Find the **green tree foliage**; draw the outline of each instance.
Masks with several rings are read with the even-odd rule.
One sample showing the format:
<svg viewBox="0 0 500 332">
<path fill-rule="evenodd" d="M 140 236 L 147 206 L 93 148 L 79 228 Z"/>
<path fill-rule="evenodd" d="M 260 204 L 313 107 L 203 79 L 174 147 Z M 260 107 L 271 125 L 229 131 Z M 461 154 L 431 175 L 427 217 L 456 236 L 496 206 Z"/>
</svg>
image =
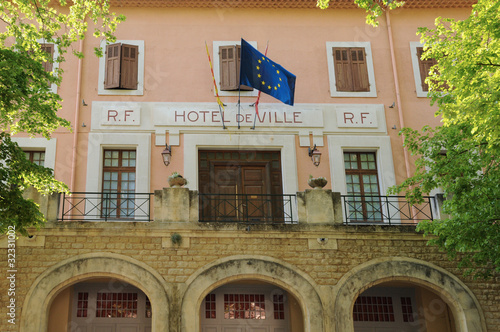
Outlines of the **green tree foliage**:
<svg viewBox="0 0 500 332">
<path fill-rule="evenodd" d="M 392 0 L 353 0 L 354 3 L 360 8 L 364 9 L 367 14 L 366 19 L 366 23 L 374 26 L 378 26 L 378 17 L 382 15 L 386 9 L 394 9 L 403 6 L 404 1 Z M 317 7 L 324 9 L 329 7 L 330 0 L 317 0 Z"/>
<path fill-rule="evenodd" d="M 0 160 L 4 161 L 0 169 L 0 204 L 1 232 L 5 234 L 8 226 L 14 226 L 20 234 L 27 235 L 26 227 L 37 227 L 43 225 L 45 219 L 43 215 L 40 211 L 37 204 L 32 201 L 23 197 L 24 189 L 29 186 L 33 187 L 41 193 L 47 195 L 53 192 L 61 192 L 67 190 L 66 186 L 61 182 L 54 180 L 52 170 L 43 166 L 39 166 L 31 162 L 25 157 L 25 153 L 18 147 L 16 143 L 12 142 L 8 133 L 2 132 L 0 136 L 1 143 L 0 148 Z"/>
<path fill-rule="evenodd" d="M 423 58 L 434 58 L 438 61 L 426 81 L 429 85 L 431 101 L 440 107 L 436 115 L 441 117 L 444 126 L 433 129 L 426 127 L 420 132 L 404 128 L 405 144 L 411 153 L 419 157 L 415 174 L 395 188 L 392 192 L 406 191 L 408 197 L 415 201 L 421 199 L 422 194 L 438 188 L 442 189 L 446 198 L 443 209 L 450 217 L 430 222 L 422 222 L 417 227 L 427 235 L 432 235 L 430 243 L 440 245 L 450 256 L 460 258 L 460 266 L 477 277 L 487 277 L 500 272 L 500 71 L 500 3 L 496 0 L 480 0 L 473 7 L 470 17 L 460 20 L 437 18 L 435 29 L 420 28 L 419 33 L 424 44 Z"/>
<path fill-rule="evenodd" d="M 56 112 L 60 109 L 61 98 L 50 90 L 50 84 L 60 84 L 62 77 L 62 70 L 56 69 L 51 73 L 44 71 L 43 62 L 63 62 L 65 55 L 73 42 L 84 38 L 90 21 L 94 28 L 93 36 L 113 41 L 113 33 L 118 25 L 125 18 L 109 12 L 108 0 L 73 0 L 69 2 L 65 0 L 12 0 L 0 2 L 0 128 L 2 132 L 0 136 L 0 219 L 0 233 L 4 233 L 9 225 L 13 225 L 20 234 L 27 234 L 26 228 L 42 225 L 45 221 L 34 201 L 23 199 L 22 194 L 25 188 L 32 186 L 44 194 L 67 191 L 67 186 L 53 178 L 52 170 L 29 163 L 26 159 L 22 150 L 10 140 L 10 135 L 23 132 L 33 136 L 37 135 L 48 138 L 55 129 L 62 127 L 70 128 L 70 122 L 58 116 Z M 40 46 L 41 42 L 54 44 L 58 50 L 58 59 L 52 59 Z M 95 49 L 97 55 L 102 55 L 100 49 Z M 74 52 L 76 56 L 82 57 L 78 52 Z"/>
<path fill-rule="evenodd" d="M 489 277 L 500 272 L 500 79 L 500 2 L 496 0 L 480 0 L 473 7 L 470 17 L 464 20 L 437 18 L 434 29 L 422 28 L 418 31 L 425 46 L 423 59 L 432 58 L 438 60 L 426 81 L 429 85 L 431 102 L 439 107 L 436 115 L 442 119 L 443 125 L 437 128 L 424 127 L 421 131 L 408 128 L 402 130 L 405 140 L 405 146 L 417 158 L 415 175 L 391 189 L 389 193 L 405 192 L 408 199 L 414 203 L 422 202 L 422 195 L 437 189 L 443 192 L 445 197 L 442 219 L 420 223 L 417 228 L 430 238 L 429 242 L 442 248 L 453 258 L 458 258 L 464 271 L 477 277 Z M 360 7 L 367 11 L 367 23 L 377 26 L 377 19 L 387 8 L 393 9 L 402 5 L 402 1 L 380 0 L 352 0 Z M 317 6 L 324 8 L 328 7 L 329 0 L 318 0 Z"/>
</svg>

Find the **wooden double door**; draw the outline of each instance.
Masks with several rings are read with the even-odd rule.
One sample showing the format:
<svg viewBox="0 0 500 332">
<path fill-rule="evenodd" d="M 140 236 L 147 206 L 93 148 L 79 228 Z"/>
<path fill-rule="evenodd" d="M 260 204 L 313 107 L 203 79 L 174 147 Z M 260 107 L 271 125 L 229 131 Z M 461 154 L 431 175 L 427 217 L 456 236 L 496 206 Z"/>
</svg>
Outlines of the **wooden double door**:
<svg viewBox="0 0 500 332">
<path fill-rule="evenodd" d="M 276 222 L 283 218 L 283 200 L 281 178 L 281 167 L 279 152 L 217 151 L 201 151 L 200 156 L 200 194 L 202 200 L 200 206 L 202 217 L 211 221 Z"/>
</svg>

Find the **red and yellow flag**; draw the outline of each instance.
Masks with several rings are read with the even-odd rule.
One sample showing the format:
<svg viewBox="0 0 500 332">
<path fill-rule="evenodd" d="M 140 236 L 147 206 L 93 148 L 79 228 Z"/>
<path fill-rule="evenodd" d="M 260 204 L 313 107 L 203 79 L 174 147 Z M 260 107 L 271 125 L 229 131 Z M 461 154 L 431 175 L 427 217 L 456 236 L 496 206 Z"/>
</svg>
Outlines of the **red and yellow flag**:
<svg viewBox="0 0 500 332">
<path fill-rule="evenodd" d="M 220 99 L 218 92 L 218 90 L 215 79 L 213 68 L 209 52 L 208 47 L 206 42 L 205 42 L 207 54 L 210 66 L 215 91 L 217 100 L 217 102 L 222 109 L 224 108 L 224 105 Z"/>
</svg>

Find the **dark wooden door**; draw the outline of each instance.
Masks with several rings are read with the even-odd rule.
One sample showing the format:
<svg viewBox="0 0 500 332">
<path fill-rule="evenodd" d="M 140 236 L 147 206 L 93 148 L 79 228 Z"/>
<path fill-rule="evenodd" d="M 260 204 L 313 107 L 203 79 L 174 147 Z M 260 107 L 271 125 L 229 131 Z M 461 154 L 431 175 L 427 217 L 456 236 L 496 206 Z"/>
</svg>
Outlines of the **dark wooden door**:
<svg viewBox="0 0 500 332">
<path fill-rule="evenodd" d="M 270 192 L 266 185 L 269 183 L 269 179 L 268 168 L 264 166 L 241 166 L 242 178 L 242 198 L 245 199 L 244 206 L 248 221 L 264 221 L 269 215 L 269 196 Z"/>
<path fill-rule="evenodd" d="M 199 188 L 201 196 L 200 205 L 200 220 L 211 221 L 269 222 L 283 220 L 283 205 L 280 160 L 279 152 L 239 151 L 200 151 L 199 156 Z"/>
<path fill-rule="evenodd" d="M 270 191 L 269 188 L 269 168 L 264 165 L 254 165 L 214 164 L 213 169 L 212 186 L 214 193 L 219 195 L 216 199 L 216 209 L 221 221 L 227 220 L 242 221 L 264 221 L 265 217 L 269 215 L 269 208 L 268 204 Z"/>
<path fill-rule="evenodd" d="M 238 193 L 238 186 L 239 170 L 236 168 L 229 168 L 223 165 L 215 165 L 213 168 L 213 176 L 212 185 L 215 194 L 219 194 L 215 198 L 212 212 L 225 220 L 232 219 L 237 219 L 241 213 L 239 213 L 239 203 L 236 198 Z"/>
</svg>

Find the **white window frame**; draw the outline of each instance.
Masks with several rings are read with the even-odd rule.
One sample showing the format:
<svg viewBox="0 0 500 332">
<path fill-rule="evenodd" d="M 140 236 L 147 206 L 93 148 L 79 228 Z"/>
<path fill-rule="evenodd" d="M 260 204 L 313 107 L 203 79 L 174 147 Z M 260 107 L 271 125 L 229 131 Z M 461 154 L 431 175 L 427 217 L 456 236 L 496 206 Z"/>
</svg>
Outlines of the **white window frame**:
<svg viewBox="0 0 500 332">
<path fill-rule="evenodd" d="M 239 92 L 238 90 L 234 91 L 221 91 L 220 86 L 220 74 L 219 47 L 224 46 L 241 45 L 241 40 L 237 41 L 213 41 L 213 51 L 212 62 L 214 73 L 215 80 L 220 97 L 232 96 L 236 96 L 240 93 L 241 96 L 248 97 L 256 97 L 258 94 L 258 90 L 254 89 L 251 91 L 243 91 L 243 90 Z M 257 49 L 257 42 L 253 41 L 248 41 L 248 43 Z M 216 94 L 214 90 L 214 97 Z"/>
<path fill-rule="evenodd" d="M 150 172 L 151 150 L 151 134 L 140 134 L 130 133 L 126 135 L 119 133 L 90 133 L 87 158 L 87 169 L 86 192 L 102 192 L 102 181 L 104 150 L 113 149 L 135 149 L 136 153 L 136 193 L 150 193 Z M 143 218 L 143 215 L 137 215 L 138 218 Z M 122 221 L 120 218 L 115 221 Z"/>
<path fill-rule="evenodd" d="M 331 97 L 377 97 L 377 90 L 376 88 L 374 71 L 373 60 L 370 42 L 326 42 L 326 46 L 328 69 Z M 353 92 L 337 91 L 335 73 L 333 49 L 336 47 L 343 47 L 341 48 L 353 47 L 364 48 L 365 52 L 368 76 L 370 91 L 364 92 Z"/>
<path fill-rule="evenodd" d="M 106 59 L 105 55 L 99 58 L 99 65 L 98 88 L 98 95 L 144 95 L 144 79 L 145 49 L 145 44 L 143 40 L 118 40 L 114 43 L 120 43 L 125 44 L 134 45 L 138 46 L 138 84 L 136 90 L 118 89 L 105 89 L 104 87 Z M 100 46 L 104 54 L 106 50 L 106 45 L 110 44 L 108 43 L 104 40 L 102 40 Z"/>
<path fill-rule="evenodd" d="M 389 187 L 396 185 L 396 182 L 390 137 L 386 136 L 340 136 L 332 135 L 328 137 L 329 155 L 331 178 L 334 179 L 332 191 L 339 192 L 343 195 L 347 195 L 346 172 L 344 164 L 344 152 L 374 152 L 376 155 L 377 173 L 379 184 L 380 195 L 385 196 Z M 388 213 L 396 217 L 396 212 L 384 210 L 384 214 Z M 392 224 L 400 222 L 397 217 L 391 221 Z M 345 223 L 346 216 L 344 212 L 343 218 Z"/>
<path fill-rule="evenodd" d="M 377 170 L 379 181 L 380 195 L 386 195 L 388 188 L 396 184 L 390 137 L 386 136 L 340 136 L 332 135 L 328 137 L 328 144 L 330 152 L 330 163 L 332 179 L 335 179 L 333 186 L 333 191 L 343 194 L 347 194 L 346 178 L 343 152 L 376 152 Z"/>
<path fill-rule="evenodd" d="M 418 42 L 410 42 L 410 49 L 412 65 L 413 69 L 414 79 L 417 97 L 428 97 L 428 91 L 423 91 L 422 86 L 422 84 L 420 72 L 419 60 L 417 54 L 417 48 L 419 47 L 423 47 L 424 45 L 422 43 Z"/>
<path fill-rule="evenodd" d="M 42 138 L 16 137 L 11 137 L 12 141 L 17 143 L 21 149 L 25 150 L 36 151 L 44 151 L 45 153 L 44 167 L 54 169 L 55 165 L 56 151 L 57 139 L 55 138 L 48 139 Z"/>
</svg>

